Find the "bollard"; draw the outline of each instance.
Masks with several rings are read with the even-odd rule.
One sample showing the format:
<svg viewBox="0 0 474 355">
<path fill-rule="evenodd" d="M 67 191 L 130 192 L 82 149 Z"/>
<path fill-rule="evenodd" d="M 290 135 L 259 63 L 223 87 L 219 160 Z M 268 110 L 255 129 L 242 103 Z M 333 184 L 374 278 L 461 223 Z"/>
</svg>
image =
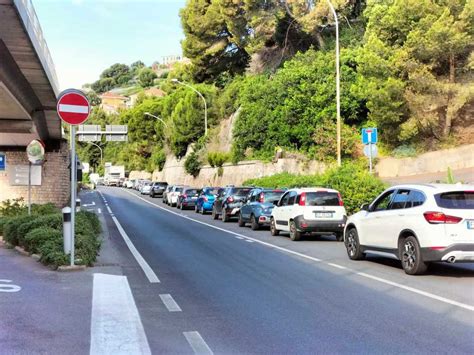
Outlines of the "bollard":
<svg viewBox="0 0 474 355">
<path fill-rule="evenodd" d="M 65 207 L 62 209 L 63 219 L 63 239 L 64 253 L 66 254 L 70 254 L 71 252 L 71 208 L 69 207 Z"/>
<path fill-rule="evenodd" d="M 80 212 L 81 208 L 81 201 L 80 199 L 76 199 L 76 212 Z"/>
</svg>

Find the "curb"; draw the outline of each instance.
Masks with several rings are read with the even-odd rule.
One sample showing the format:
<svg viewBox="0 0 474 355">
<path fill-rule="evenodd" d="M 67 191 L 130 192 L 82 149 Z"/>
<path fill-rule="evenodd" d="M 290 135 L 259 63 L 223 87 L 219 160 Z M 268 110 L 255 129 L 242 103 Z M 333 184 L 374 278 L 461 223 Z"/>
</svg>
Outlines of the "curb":
<svg viewBox="0 0 474 355">
<path fill-rule="evenodd" d="M 69 272 L 82 271 L 86 269 L 86 266 L 84 265 L 75 265 L 73 266 L 59 266 L 57 269 L 58 272 Z"/>
<path fill-rule="evenodd" d="M 26 251 L 21 247 L 19 246 L 15 246 L 14 249 L 19 253 L 24 256 L 30 256 L 30 253 Z"/>
</svg>

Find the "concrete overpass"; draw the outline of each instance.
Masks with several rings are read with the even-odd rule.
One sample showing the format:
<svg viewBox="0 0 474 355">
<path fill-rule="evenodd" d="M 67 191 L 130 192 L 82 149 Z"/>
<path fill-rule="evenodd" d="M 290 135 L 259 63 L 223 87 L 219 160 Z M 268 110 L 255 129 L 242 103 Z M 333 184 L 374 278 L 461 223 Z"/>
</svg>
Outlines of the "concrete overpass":
<svg viewBox="0 0 474 355">
<path fill-rule="evenodd" d="M 56 99 L 59 92 L 58 83 L 53 62 L 32 4 L 31 0 L 0 0 L 0 147 L 24 147 L 33 139 L 38 138 L 43 140 L 49 148 L 58 149 L 61 138 L 61 122 L 56 113 Z"/>
<path fill-rule="evenodd" d="M 22 198 L 27 202 L 28 190 L 28 177 L 25 184 L 25 171 L 28 172 L 29 164 L 26 153 L 26 147 L 32 139 L 40 139 L 45 143 L 46 149 L 45 161 L 42 166 L 32 167 L 32 203 L 54 202 L 58 206 L 64 206 L 69 198 L 69 158 L 67 142 L 62 137 L 61 122 L 56 112 L 56 101 L 59 90 L 54 65 L 31 0 L 0 0 L 0 157 L 2 161 L 0 168 L 0 200 Z"/>
</svg>

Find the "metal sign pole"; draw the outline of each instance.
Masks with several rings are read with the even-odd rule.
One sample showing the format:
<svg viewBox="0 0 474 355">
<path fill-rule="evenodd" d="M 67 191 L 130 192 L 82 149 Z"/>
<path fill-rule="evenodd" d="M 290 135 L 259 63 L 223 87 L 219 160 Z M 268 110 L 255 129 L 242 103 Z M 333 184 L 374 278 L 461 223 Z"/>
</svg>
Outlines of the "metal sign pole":
<svg viewBox="0 0 474 355">
<path fill-rule="evenodd" d="M 75 227 L 76 191 L 76 163 L 75 140 L 75 132 L 76 128 L 75 125 L 70 125 L 71 129 L 71 134 L 70 138 L 71 144 L 71 242 L 70 265 L 74 267 L 75 237 Z"/>
<path fill-rule="evenodd" d="M 29 163 L 28 180 L 28 215 L 31 215 L 31 165 L 32 165 L 30 161 Z"/>
<path fill-rule="evenodd" d="M 372 173 L 372 143 L 369 143 L 369 171 L 371 175 Z"/>
</svg>

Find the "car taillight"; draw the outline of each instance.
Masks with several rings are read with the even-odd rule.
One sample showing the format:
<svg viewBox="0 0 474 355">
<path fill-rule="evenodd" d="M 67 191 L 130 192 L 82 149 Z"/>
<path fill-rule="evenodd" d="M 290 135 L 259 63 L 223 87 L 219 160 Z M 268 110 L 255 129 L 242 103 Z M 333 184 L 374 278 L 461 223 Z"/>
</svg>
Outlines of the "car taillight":
<svg viewBox="0 0 474 355">
<path fill-rule="evenodd" d="M 433 212 L 429 211 L 431 212 L 426 212 L 423 214 L 427 222 L 431 224 L 456 224 L 463 220 L 462 219 L 462 218 L 454 216 L 447 215 L 441 212 Z"/>
<path fill-rule="evenodd" d="M 262 203 L 264 202 L 264 193 L 262 193 L 264 192 L 260 193 L 259 198 L 259 202 Z"/>
<path fill-rule="evenodd" d="M 182 196 L 185 200 L 188 196 L 186 194 L 183 194 Z"/>
<path fill-rule="evenodd" d="M 230 203 L 234 202 L 234 198 L 231 196 L 230 195 L 227 199 L 227 202 Z"/>
<path fill-rule="evenodd" d="M 305 206 L 306 204 L 306 194 L 304 191 L 302 194 L 301 192 L 299 203 L 300 206 Z"/>
<path fill-rule="evenodd" d="M 340 193 L 338 192 L 339 207 L 340 206 L 344 206 L 344 202 L 343 201 Z"/>
<path fill-rule="evenodd" d="M 208 199 L 205 195 L 203 198 L 204 202 L 208 202 Z"/>
</svg>

